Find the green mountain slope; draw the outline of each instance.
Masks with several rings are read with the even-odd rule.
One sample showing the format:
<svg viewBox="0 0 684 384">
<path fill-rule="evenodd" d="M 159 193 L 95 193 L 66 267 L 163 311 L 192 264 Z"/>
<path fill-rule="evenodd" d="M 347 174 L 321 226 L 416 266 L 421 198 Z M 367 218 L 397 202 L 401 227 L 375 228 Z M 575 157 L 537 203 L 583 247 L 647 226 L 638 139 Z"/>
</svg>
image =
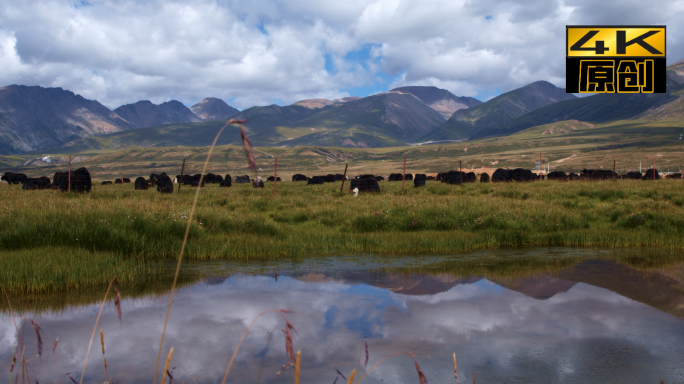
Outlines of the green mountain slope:
<svg viewBox="0 0 684 384">
<path fill-rule="evenodd" d="M 290 129 L 310 129 L 311 133 L 294 139 L 282 141 L 278 145 L 292 146 L 301 145 L 322 145 L 346 147 L 372 147 L 401 145 L 416 138 L 425 135 L 440 126 L 445 120 L 441 114 L 428 106 L 414 95 L 400 92 L 388 92 L 336 105 L 327 106 L 314 114 L 291 125 Z"/>
<path fill-rule="evenodd" d="M 506 136 L 532 127 L 571 119 L 594 123 L 601 123 L 628 119 L 650 121 L 684 118 L 684 60 L 667 67 L 668 94 L 600 94 L 577 99 L 564 101 L 546 106 L 512 120 L 505 125 L 494 129 L 485 129 L 471 138 L 476 139 L 497 136 Z"/>
<path fill-rule="evenodd" d="M 475 107 L 456 111 L 451 118 L 435 131 L 423 137 L 421 141 L 463 139 L 476 137 L 481 132 L 485 130 L 495 131 L 512 120 L 542 107 L 565 100 L 576 99 L 574 95 L 565 93 L 565 90 L 545 81 L 539 81 L 503 94 Z"/>
<path fill-rule="evenodd" d="M 137 147 L 191 147 L 210 146 L 219 130 L 227 121 L 217 120 L 208 122 L 175 124 L 129 130 L 112 134 L 85 138 L 72 141 L 58 148 L 41 149 L 35 152 L 58 153 L 66 153 L 111 151 Z M 219 138 L 217 145 L 223 145 L 241 142 L 239 130 L 235 127 L 229 125 Z"/>
</svg>

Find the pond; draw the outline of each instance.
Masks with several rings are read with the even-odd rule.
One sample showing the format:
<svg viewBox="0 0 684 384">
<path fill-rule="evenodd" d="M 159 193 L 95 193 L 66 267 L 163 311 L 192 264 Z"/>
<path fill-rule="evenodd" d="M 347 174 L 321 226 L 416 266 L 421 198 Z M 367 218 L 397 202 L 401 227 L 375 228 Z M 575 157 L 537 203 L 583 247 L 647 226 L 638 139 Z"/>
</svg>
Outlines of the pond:
<svg viewBox="0 0 684 384">
<path fill-rule="evenodd" d="M 171 346 L 175 347 L 171 365 L 175 382 L 220 382 L 236 345 L 247 325 L 263 311 L 277 309 L 293 311 L 285 316 L 298 332 L 293 335 L 294 351 L 301 350 L 301 383 L 333 383 L 340 370 L 346 377 L 353 368 L 364 372 L 388 353 L 413 352 L 429 383 L 454 383 L 452 353 L 457 354 L 459 383 L 491 383 L 661 383 L 683 382 L 684 373 L 684 260 L 641 264 L 630 257 L 616 257 L 610 251 L 541 248 L 532 250 L 508 250 L 477 252 L 465 255 L 384 257 L 363 256 L 304 259 L 296 261 L 250 262 L 201 262 L 183 265 L 188 282 L 178 291 L 171 310 L 161 367 Z M 127 383 L 151 383 L 169 292 L 127 298 L 122 286 L 122 324 L 111 301 L 105 306 L 90 353 L 84 382 L 110 382 Z M 42 328 L 43 354 L 30 360 L 30 380 L 45 383 L 78 381 L 99 307 L 97 302 L 32 313 L 25 311 L 23 317 L 32 317 Z M 293 382 L 293 367 L 275 377 L 287 360 L 284 335 L 285 321 L 273 312 L 260 318 L 248 333 L 227 379 L 231 383 L 256 383 L 259 376 L 262 383 Z M 420 383 L 413 361 L 407 355 L 388 358 L 363 379 L 363 383 Z M 9 373 L 16 332 L 11 316 L 5 309 L 0 316 L 0 371 Z M 30 324 L 23 329 L 27 358 L 36 354 L 36 335 Z M 103 329 L 108 370 L 105 374 L 99 335 Z M 506 259 L 509 263 L 499 269 L 492 267 L 495 259 Z M 364 338 L 368 345 L 369 361 L 365 366 Z M 60 338 L 53 357 L 54 339 Z M 460 263 L 468 267 L 449 268 Z"/>
</svg>

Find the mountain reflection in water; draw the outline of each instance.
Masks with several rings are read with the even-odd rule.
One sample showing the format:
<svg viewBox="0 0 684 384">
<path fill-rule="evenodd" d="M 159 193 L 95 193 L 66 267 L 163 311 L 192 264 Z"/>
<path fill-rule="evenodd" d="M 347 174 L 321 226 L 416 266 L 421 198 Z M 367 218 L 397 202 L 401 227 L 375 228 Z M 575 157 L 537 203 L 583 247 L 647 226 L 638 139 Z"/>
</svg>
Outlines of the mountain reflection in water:
<svg viewBox="0 0 684 384">
<path fill-rule="evenodd" d="M 172 309 L 163 355 L 172 345 L 175 351 L 171 365 L 185 368 L 199 382 L 216 382 L 221 379 L 234 348 L 245 327 L 263 310 L 290 309 L 287 317 L 300 334 L 294 337 L 294 347 L 302 351 L 301 383 L 333 383 L 336 368 L 346 374 L 356 367 L 364 337 L 369 338 L 370 366 L 390 352 L 414 352 L 430 383 L 453 383 L 452 352 L 457 352 L 459 383 L 471 382 L 476 371 L 479 383 L 588 383 L 611 382 L 638 383 L 683 382 L 684 374 L 684 265 L 642 271 L 610 260 L 591 260 L 551 273 L 520 277 L 455 277 L 447 273 L 397 273 L 356 267 L 340 258 L 329 268 L 319 261 L 317 267 L 280 268 L 279 275 L 243 274 L 209 277 L 179 292 Z M 123 329 L 112 306 L 106 308 L 98 326 L 104 330 L 109 376 L 123 383 L 149 382 L 152 377 L 166 303 L 158 298 L 123 299 Z M 60 338 L 56 356 L 60 372 L 80 372 L 99 305 L 95 304 L 37 316 L 45 346 Z M 232 383 L 255 383 L 263 355 L 267 353 L 261 381 L 271 383 L 286 360 L 281 318 L 269 314 L 257 322 L 245 340 L 228 379 Z M 364 379 L 364 383 L 415 383 L 419 381 L 410 358 L 399 356 L 386 361 Z M 15 332 L 11 318 L 5 313 L 0 318 L 0 371 L 9 372 Z M 50 348 L 44 347 L 43 358 L 30 361 L 39 382 L 45 383 L 57 380 Z M 105 380 L 99 345 L 92 346 L 85 381 Z M 26 329 L 27 357 L 35 354 L 35 335 Z M 176 368 L 174 382 L 193 382 L 182 368 Z M 292 368 L 275 381 L 292 383 Z M 266 340 L 273 329 L 273 339 L 265 351 Z"/>
</svg>

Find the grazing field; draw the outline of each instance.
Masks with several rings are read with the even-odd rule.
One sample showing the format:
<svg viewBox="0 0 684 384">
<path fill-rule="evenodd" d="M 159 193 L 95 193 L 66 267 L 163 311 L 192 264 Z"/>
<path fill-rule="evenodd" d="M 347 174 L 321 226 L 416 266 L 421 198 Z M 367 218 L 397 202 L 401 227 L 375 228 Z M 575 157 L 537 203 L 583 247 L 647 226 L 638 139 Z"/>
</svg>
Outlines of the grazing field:
<svg viewBox="0 0 684 384">
<path fill-rule="evenodd" d="M 340 190 L 340 182 L 314 186 L 291 182 L 278 183 L 278 195 L 273 197 L 273 183 L 267 183 L 266 188 L 256 189 L 244 184 L 226 188 L 208 185 L 202 189 L 189 235 L 186 260 L 299 258 L 308 256 L 350 254 L 405 254 L 456 253 L 482 249 L 541 246 L 645 248 L 679 252 L 684 246 L 684 183 L 680 180 L 638 181 L 620 180 L 616 182 L 562 182 L 502 183 L 451 185 L 428 181 L 425 188 L 414 188 L 410 181 L 402 192 L 401 182 L 380 182 L 382 193 L 354 196 Z M 72 194 L 53 191 L 22 191 L 19 187 L 1 184 L 0 192 L 0 284 L 13 292 L 32 293 L 70 289 L 105 283 L 112 275 L 126 283 L 158 275 L 160 261 L 177 259 L 195 190 L 185 185 L 180 194 L 162 195 L 153 190 L 135 191 L 132 184 L 95 186 L 90 194 Z"/>
</svg>

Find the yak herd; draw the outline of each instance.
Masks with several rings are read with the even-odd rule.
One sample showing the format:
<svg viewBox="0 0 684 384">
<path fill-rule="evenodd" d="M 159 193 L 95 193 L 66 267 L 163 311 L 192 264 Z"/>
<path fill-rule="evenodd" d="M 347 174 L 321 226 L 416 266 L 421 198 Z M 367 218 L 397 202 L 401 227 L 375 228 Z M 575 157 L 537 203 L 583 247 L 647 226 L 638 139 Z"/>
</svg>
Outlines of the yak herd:
<svg viewBox="0 0 684 384">
<path fill-rule="evenodd" d="M 473 172 L 449 171 L 432 176 L 394 173 L 387 177 L 365 174 L 350 179 L 341 174 L 308 177 L 302 174 L 292 175 L 292 182 L 306 181 L 308 186 L 346 180 L 350 180 L 349 191 L 356 189 L 365 192 L 380 192 L 379 181 L 413 181 L 415 187 L 424 187 L 427 180 L 434 180 L 449 184 L 475 183 L 478 176 Z M 592 181 L 597 180 L 632 179 L 653 180 L 662 178 L 657 169 L 648 169 L 644 176 L 641 172 L 629 172 L 621 175 L 609 170 L 584 170 L 577 174 L 573 172 L 567 174 L 561 171 L 551 172 L 544 176 L 523 168 L 509 169 L 498 168 L 491 177 L 486 172 L 480 175 L 480 182 L 524 182 L 544 179 L 561 181 L 584 180 Z M 250 183 L 257 188 L 264 188 L 264 180 L 260 177 L 252 179 L 247 175 L 231 177 L 228 173 L 225 177 L 213 174 L 177 175 L 173 180 L 166 173 L 156 174 L 152 173 L 149 178 L 139 177 L 134 181 L 135 190 L 147 190 L 154 186 L 160 193 L 171 193 L 174 189 L 173 184 L 177 183 L 194 187 L 202 187 L 206 184 L 219 184 L 219 187 L 231 187 L 232 183 Z M 80 168 L 71 172 L 56 172 L 52 179 L 44 176 L 37 178 L 30 178 L 21 173 L 6 172 L 1 179 L 9 184 L 22 184 L 22 189 L 28 190 L 56 189 L 61 191 L 90 192 L 92 188 L 92 181 L 87 168 Z M 113 184 L 123 184 L 132 182 L 129 178 L 116 178 Z M 670 179 L 682 179 L 682 173 L 672 173 L 664 177 Z M 281 181 L 280 177 L 270 176 L 265 181 Z M 112 181 L 103 181 L 102 185 L 112 184 Z"/>
</svg>

